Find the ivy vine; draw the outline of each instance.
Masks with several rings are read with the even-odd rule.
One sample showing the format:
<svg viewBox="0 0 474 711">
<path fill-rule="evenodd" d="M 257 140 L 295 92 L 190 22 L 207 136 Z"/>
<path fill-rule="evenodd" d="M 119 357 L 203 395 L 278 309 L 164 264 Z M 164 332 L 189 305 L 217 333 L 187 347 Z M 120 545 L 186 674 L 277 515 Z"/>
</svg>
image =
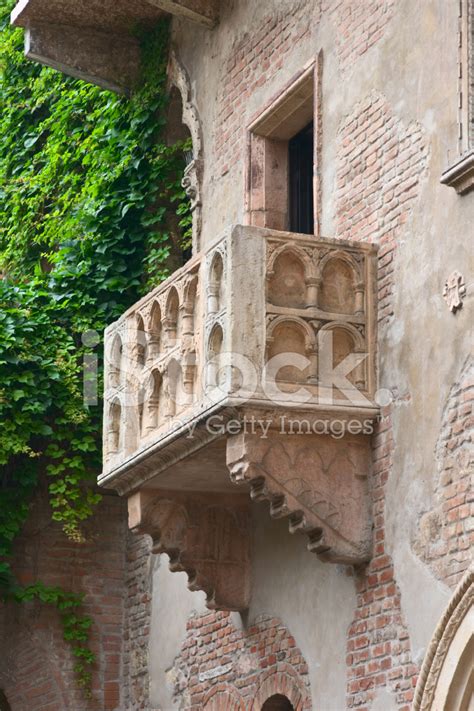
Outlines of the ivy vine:
<svg viewBox="0 0 474 711">
<path fill-rule="evenodd" d="M 88 689 L 94 657 L 87 643 L 92 620 L 81 613 L 81 595 L 43 585 L 40 581 L 25 588 L 16 582 L 11 565 L 13 544 L 27 518 L 32 497 L 39 486 L 47 481 L 53 520 L 61 523 L 66 536 L 80 544 L 84 537 L 82 522 L 91 516 L 101 497 L 93 486 L 101 466 L 101 404 L 89 408 L 82 399 L 82 358 L 92 350 L 81 337 L 88 329 L 100 332 L 145 292 L 165 278 L 176 255 L 189 247 L 191 224 L 189 205 L 181 185 L 185 153 L 191 146 L 184 140 L 169 146 L 166 139 L 168 23 L 164 20 L 142 37 L 145 81 L 129 100 L 26 60 L 23 55 L 23 31 L 9 26 L 9 16 L 15 0 L 0 0 L 0 273 L 0 573 L 0 596 L 20 602 L 36 599 L 56 606 L 61 614 L 65 637 L 72 645 L 79 681 Z M 170 212 L 178 216 L 178 232 L 170 230 Z"/>
</svg>

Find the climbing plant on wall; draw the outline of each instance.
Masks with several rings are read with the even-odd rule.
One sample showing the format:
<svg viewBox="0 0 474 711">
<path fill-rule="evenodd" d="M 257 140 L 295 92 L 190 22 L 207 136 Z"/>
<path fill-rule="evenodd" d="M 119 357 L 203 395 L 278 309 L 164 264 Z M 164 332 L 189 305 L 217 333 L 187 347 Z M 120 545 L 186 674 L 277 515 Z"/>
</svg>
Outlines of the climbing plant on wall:
<svg viewBox="0 0 474 711">
<path fill-rule="evenodd" d="M 12 545 L 28 515 L 30 500 L 40 484 L 48 488 L 53 519 L 62 525 L 65 535 L 81 544 L 81 522 L 90 517 L 100 498 L 93 486 L 101 465 L 101 407 L 83 404 L 82 361 L 92 345 L 83 335 L 88 330 L 100 332 L 139 296 L 168 275 L 170 254 L 188 246 L 191 221 L 188 202 L 180 185 L 184 164 L 185 141 L 169 146 L 165 139 L 168 26 L 165 20 L 141 38 L 144 52 L 143 82 L 129 98 L 113 94 L 26 60 L 23 55 L 23 32 L 8 25 L 13 0 L 0 0 L 0 385 L 0 594 L 18 601 L 36 599 L 56 605 L 61 612 L 66 638 L 72 641 L 80 680 L 88 686 L 94 658 L 86 644 L 91 621 L 80 614 L 81 595 L 46 587 L 40 582 L 22 589 L 15 580 L 10 563 Z M 171 234 L 167 228 L 170 209 L 179 216 L 179 235 Z"/>
</svg>

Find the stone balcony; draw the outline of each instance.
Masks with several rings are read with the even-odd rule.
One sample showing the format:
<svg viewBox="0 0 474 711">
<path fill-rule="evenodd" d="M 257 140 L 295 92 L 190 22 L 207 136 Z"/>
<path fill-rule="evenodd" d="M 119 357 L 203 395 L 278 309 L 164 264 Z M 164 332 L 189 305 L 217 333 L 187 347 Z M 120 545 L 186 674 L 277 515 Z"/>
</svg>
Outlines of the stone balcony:
<svg viewBox="0 0 474 711">
<path fill-rule="evenodd" d="M 358 564 L 371 558 L 371 526 L 367 481 L 370 465 L 370 429 L 378 410 L 375 400 L 375 289 L 376 249 L 370 245 L 317 238 L 238 225 L 127 311 L 119 320 L 105 331 L 106 364 L 104 426 L 104 469 L 99 483 L 129 497 L 130 527 L 152 535 L 155 551 L 169 553 L 171 569 L 187 571 L 191 588 L 205 590 L 210 608 L 244 609 L 250 600 L 251 500 L 269 500 L 271 516 L 288 518 L 290 530 L 308 534 L 308 548 L 327 561 Z"/>
</svg>

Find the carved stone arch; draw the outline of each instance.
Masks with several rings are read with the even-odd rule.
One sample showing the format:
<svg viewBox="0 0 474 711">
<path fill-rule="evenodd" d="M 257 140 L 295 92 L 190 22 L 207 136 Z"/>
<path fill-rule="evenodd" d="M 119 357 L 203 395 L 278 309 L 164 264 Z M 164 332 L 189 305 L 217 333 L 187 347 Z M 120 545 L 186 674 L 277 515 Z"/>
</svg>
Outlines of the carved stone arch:
<svg viewBox="0 0 474 711">
<path fill-rule="evenodd" d="M 359 264 L 346 251 L 339 250 L 326 254 L 320 261 L 317 272 L 317 278 L 320 282 L 320 287 L 318 299 L 320 309 L 331 312 L 351 314 L 363 311 L 363 305 L 360 297 L 363 293 L 363 281 Z"/>
<path fill-rule="evenodd" d="M 297 245 L 289 243 L 291 244 L 283 244 L 272 252 L 268 258 L 267 267 L 267 276 L 273 272 L 275 263 L 280 256 L 285 253 L 292 253 L 295 257 L 299 258 L 306 268 L 306 277 L 316 276 L 316 268 L 314 262 L 306 252 Z"/>
<path fill-rule="evenodd" d="M 329 333 L 333 334 L 332 345 L 333 367 L 335 367 L 349 355 L 352 354 L 364 353 L 366 349 L 364 340 L 360 332 L 352 325 L 344 322 L 334 321 L 323 326 L 318 333 L 318 353 L 324 346 L 324 336 Z M 347 379 L 352 382 L 358 387 L 365 387 L 366 383 L 366 364 L 364 360 L 346 375 Z"/>
<path fill-rule="evenodd" d="M 312 360 L 316 351 L 316 342 L 315 335 L 310 325 L 304 320 L 295 316 L 281 316 L 272 321 L 267 331 L 266 350 L 266 362 L 284 354 L 294 354 Z M 279 382 L 306 383 L 313 373 L 311 362 L 303 369 L 299 365 L 295 358 L 289 355 L 287 359 L 289 363 L 282 365 L 274 375 Z M 278 361 L 273 361 L 274 365 Z"/>
<path fill-rule="evenodd" d="M 225 262 L 224 256 L 220 250 L 215 250 L 210 257 L 208 262 L 207 277 L 207 311 L 210 315 L 218 313 L 222 310 L 224 303 Z"/>
<path fill-rule="evenodd" d="M 145 319 L 143 313 L 137 312 L 135 319 L 135 336 L 134 347 L 135 345 L 134 357 L 137 364 L 142 367 L 145 365 L 147 358 L 147 336 L 145 324 Z"/>
<path fill-rule="evenodd" d="M 274 332 L 280 324 L 291 323 L 295 324 L 301 328 L 305 335 L 305 347 L 308 352 L 312 351 L 316 346 L 316 337 L 314 332 L 309 323 L 303 319 L 297 316 L 282 315 L 273 320 L 267 328 L 267 342 L 270 342 L 273 337 Z"/>
<path fill-rule="evenodd" d="M 110 348 L 108 353 L 109 383 L 110 387 L 117 387 L 120 385 L 122 374 L 123 341 L 121 335 L 117 332 L 112 339 Z"/>
<path fill-rule="evenodd" d="M 175 345 L 178 334 L 179 327 L 180 307 L 180 301 L 178 291 L 174 285 L 169 290 L 166 299 L 165 316 L 162 322 L 165 332 L 166 346 L 171 347 Z"/>
<path fill-rule="evenodd" d="M 413 711 L 470 711 L 474 702 L 474 567 L 472 565 L 461 580 L 436 628 L 424 659 L 416 687 Z"/>
<path fill-rule="evenodd" d="M 362 275 L 360 266 L 350 253 L 341 249 L 338 249 L 334 251 L 330 251 L 322 257 L 318 264 L 317 275 L 322 276 L 323 271 L 328 262 L 335 260 L 340 260 L 346 262 L 354 271 L 355 276 L 360 279 Z"/>
<path fill-rule="evenodd" d="M 148 375 L 148 381 L 144 387 L 145 395 L 143 405 L 143 414 L 141 431 L 144 436 L 147 436 L 162 424 L 164 403 L 163 400 L 163 376 L 160 368 L 154 368 Z"/>
<path fill-rule="evenodd" d="M 234 686 L 229 685 L 231 684 L 220 683 L 212 688 L 207 694 L 204 699 L 203 706 L 203 711 L 223 711 L 224 708 L 227 711 L 246 711 L 246 706 L 243 698 Z"/>
<path fill-rule="evenodd" d="M 365 342 L 363 337 L 361 333 L 352 325 L 348 323 L 339 321 L 333 321 L 322 326 L 318 333 L 320 333 L 337 330 L 342 330 L 348 333 L 353 339 L 356 352 L 363 352 L 365 348 Z"/>
<path fill-rule="evenodd" d="M 194 334 L 195 326 L 195 315 L 197 299 L 198 277 L 196 273 L 190 273 L 183 279 L 182 288 L 182 299 L 180 308 L 182 312 L 181 323 L 181 331 L 183 336 L 191 336 Z"/>
<path fill-rule="evenodd" d="M 295 245 L 285 245 L 274 251 L 269 260 L 267 272 L 267 299 L 272 305 L 293 308 L 304 308 L 310 304 L 311 299 L 308 292 L 315 278 L 315 269 L 312 261 L 306 253 Z"/>
<path fill-rule="evenodd" d="M 122 424 L 122 404 L 120 396 L 117 393 L 110 401 L 108 404 L 108 420 L 109 426 L 107 432 L 106 448 L 107 456 L 113 456 L 121 450 L 122 446 L 123 431 Z"/>
<path fill-rule="evenodd" d="M 149 313 L 147 324 L 147 360 L 149 365 L 152 365 L 155 360 L 159 358 L 161 343 L 162 321 L 162 312 L 159 301 L 155 299 L 152 304 Z"/>
<path fill-rule="evenodd" d="M 202 192 L 203 170 L 203 148 L 202 131 L 197 110 L 191 99 L 191 84 L 187 73 L 177 57 L 176 53 L 173 48 L 170 53 L 168 68 L 168 77 L 170 84 L 176 87 L 181 95 L 182 111 L 182 123 L 188 128 L 192 142 L 192 156 L 184 172 L 182 184 L 191 202 L 191 208 L 193 216 L 193 234 L 192 239 L 193 253 L 196 254 L 200 249 L 200 242 L 202 222 Z"/>
<path fill-rule="evenodd" d="M 221 323 L 217 320 L 213 325 L 208 334 L 206 348 L 206 386 L 213 388 L 219 385 L 219 378 L 221 363 L 221 355 L 224 349 L 224 331 Z"/>
<path fill-rule="evenodd" d="M 256 691 L 250 711 L 262 711 L 265 702 L 270 698 L 278 694 L 287 698 L 292 705 L 295 711 L 302 711 L 305 709 L 311 709 L 311 702 L 309 694 L 305 687 L 303 682 L 291 666 L 285 664 L 278 664 L 276 669 L 266 673 L 262 677 L 259 686 Z"/>
</svg>

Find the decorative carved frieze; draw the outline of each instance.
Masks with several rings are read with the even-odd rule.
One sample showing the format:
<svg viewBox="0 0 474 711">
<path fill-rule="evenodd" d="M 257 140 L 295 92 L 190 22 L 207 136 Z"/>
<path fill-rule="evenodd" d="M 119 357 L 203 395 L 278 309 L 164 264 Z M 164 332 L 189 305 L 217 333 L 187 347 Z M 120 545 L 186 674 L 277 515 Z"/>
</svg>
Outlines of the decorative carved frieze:
<svg viewBox="0 0 474 711">
<path fill-rule="evenodd" d="M 151 535 L 153 542 L 153 553 L 166 553 L 169 557 L 169 568 L 174 572 L 187 572 L 189 590 L 200 590 L 205 592 L 208 609 L 243 610 L 248 607 L 250 599 L 250 559 L 251 529 L 248 497 L 217 494 L 201 494 L 193 492 L 159 491 L 143 490 L 129 497 L 129 526 L 134 531 Z"/>
<path fill-rule="evenodd" d="M 351 436 L 337 440 L 327 436 L 310 434 L 298 421 L 298 430 L 275 433 L 264 439 L 258 435 L 240 434 L 229 438 L 227 444 L 227 462 L 232 480 L 237 484 L 249 483 L 252 500 L 269 500 L 271 516 L 275 518 L 287 517 L 291 533 L 299 531 L 308 535 L 308 549 L 327 561 L 345 563 L 362 563 L 371 557 L 371 522 L 367 478 L 370 467 L 370 445 L 367 438 Z"/>
</svg>

